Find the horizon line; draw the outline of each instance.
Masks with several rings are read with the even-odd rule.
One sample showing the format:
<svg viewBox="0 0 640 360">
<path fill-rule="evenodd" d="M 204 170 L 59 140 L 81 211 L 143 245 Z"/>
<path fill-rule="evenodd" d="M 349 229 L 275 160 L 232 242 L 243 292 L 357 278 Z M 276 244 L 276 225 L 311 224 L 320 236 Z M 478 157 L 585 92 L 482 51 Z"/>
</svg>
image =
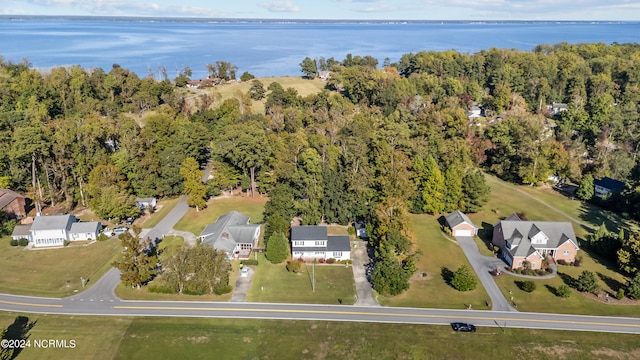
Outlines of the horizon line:
<svg viewBox="0 0 640 360">
<path fill-rule="evenodd" d="M 439 22 L 444 23 L 520 23 L 524 22 L 533 23 L 611 23 L 638 23 L 640 20 L 611 20 L 599 19 L 585 20 L 551 19 L 514 19 L 510 20 L 490 19 L 449 19 L 445 20 L 441 19 L 385 19 L 381 18 L 375 19 L 344 19 L 310 18 L 301 19 L 293 18 L 252 18 L 230 17 L 206 17 L 172 16 L 132 15 L 53 15 L 31 14 L 0 14 L 1 19 L 19 20 L 26 18 L 72 19 L 84 19 L 88 18 L 109 19 L 143 20 L 148 19 L 171 20 L 198 21 L 217 21 L 232 22 L 236 21 L 259 22 L 349 22 L 356 23 L 379 22 L 408 23 L 435 23 Z"/>
</svg>

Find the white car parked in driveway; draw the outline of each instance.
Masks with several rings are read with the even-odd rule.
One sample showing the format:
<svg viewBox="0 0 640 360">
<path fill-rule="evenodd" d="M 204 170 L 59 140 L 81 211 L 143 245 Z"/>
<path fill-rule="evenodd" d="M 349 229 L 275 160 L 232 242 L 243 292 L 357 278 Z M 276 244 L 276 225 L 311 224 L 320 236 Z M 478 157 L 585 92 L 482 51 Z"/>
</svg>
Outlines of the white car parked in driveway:
<svg viewBox="0 0 640 360">
<path fill-rule="evenodd" d="M 249 269 L 248 267 L 243 267 L 240 271 L 240 276 L 243 277 L 248 277 Z"/>
</svg>

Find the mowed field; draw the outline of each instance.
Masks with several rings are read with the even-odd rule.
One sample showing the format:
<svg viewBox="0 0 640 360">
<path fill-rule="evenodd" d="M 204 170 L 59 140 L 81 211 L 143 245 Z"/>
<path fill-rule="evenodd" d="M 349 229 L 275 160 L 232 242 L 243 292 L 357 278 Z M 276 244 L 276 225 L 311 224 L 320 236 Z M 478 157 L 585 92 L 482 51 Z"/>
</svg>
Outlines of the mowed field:
<svg viewBox="0 0 640 360">
<path fill-rule="evenodd" d="M 305 96 L 321 92 L 326 83 L 319 79 L 310 80 L 295 76 L 286 76 L 284 77 L 279 77 L 261 78 L 257 79 L 264 85 L 265 91 L 272 82 L 277 82 L 281 84 L 284 89 L 293 88 L 297 91 L 300 96 Z M 193 99 L 202 94 L 219 94 L 219 99 L 220 103 L 225 100 L 230 98 L 234 98 L 238 92 L 243 93 L 247 93 L 251 86 L 252 81 L 242 82 L 238 81 L 220 85 L 214 87 L 209 89 L 199 89 L 195 90 L 189 89 L 186 94 L 187 98 Z M 252 101 L 252 108 L 254 113 L 263 114 L 265 110 L 264 106 L 265 100 L 258 101 Z"/>
<path fill-rule="evenodd" d="M 78 317 L 29 314 L 0 313 L 0 327 L 6 327 L 12 324 L 17 316 L 25 316 L 35 324 L 29 333 L 30 341 L 47 339 L 75 341 L 75 348 L 26 348 L 18 355 L 19 359 L 261 359 L 512 359 L 517 352 L 519 359 L 636 359 L 640 357 L 640 346 L 635 335 L 541 330 L 486 328 L 479 328 L 477 333 L 454 333 L 449 326 L 368 323 L 227 319 L 147 318 L 113 317 Z"/>
<path fill-rule="evenodd" d="M 0 292 L 13 294 L 49 297 L 62 297 L 71 295 L 75 292 L 82 291 L 81 277 L 88 279 L 89 287 L 111 268 L 111 263 L 121 251 L 121 245 L 120 240 L 113 238 L 103 241 L 99 241 L 87 246 L 72 245 L 64 248 L 50 249 L 26 250 L 22 246 L 13 247 L 9 245 L 10 238 L 5 237 L 0 240 Z"/>
</svg>

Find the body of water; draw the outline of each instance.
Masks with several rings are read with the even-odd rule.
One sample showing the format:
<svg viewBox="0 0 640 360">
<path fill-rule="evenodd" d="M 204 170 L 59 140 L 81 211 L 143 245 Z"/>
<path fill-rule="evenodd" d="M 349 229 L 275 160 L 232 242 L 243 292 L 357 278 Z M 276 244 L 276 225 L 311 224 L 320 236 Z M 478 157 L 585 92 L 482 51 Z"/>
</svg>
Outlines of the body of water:
<svg viewBox="0 0 640 360">
<path fill-rule="evenodd" d="M 0 19 L 0 55 L 7 61 L 19 62 L 26 58 L 35 68 L 46 68 L 69 65 L 80 65 L 85 68 L 102 67 L 107 73 L 115 63 L 144 77 L 151 73 L 158 74 L 159 67 L 164 66 L 172 79 L 185 65 L 193 69 L 193 78 L 206 77 L 206 66 L 220 60 L 230 62 L 238 67 L 238 76 L 245 70 L 259 77 L 290 75 L 301 75 L 299 63 L 306 57 L 344 59 L 346 54 L 374 56 L 381 62 L 386 58 L 397 62 L 403 54 L 428 50 L 442 51 L 452 49 L 466 53 L 472 53 L 493 47 L 532 50 L 537 44 L 600 42 L 607 43 L 640 43 L 640 22 L 602 23 L 574 22 L 354 22 L 227 21 L 174 19 L 60 18 L 34 18 L 18 19 L 5 17 Z"/>
</svg>

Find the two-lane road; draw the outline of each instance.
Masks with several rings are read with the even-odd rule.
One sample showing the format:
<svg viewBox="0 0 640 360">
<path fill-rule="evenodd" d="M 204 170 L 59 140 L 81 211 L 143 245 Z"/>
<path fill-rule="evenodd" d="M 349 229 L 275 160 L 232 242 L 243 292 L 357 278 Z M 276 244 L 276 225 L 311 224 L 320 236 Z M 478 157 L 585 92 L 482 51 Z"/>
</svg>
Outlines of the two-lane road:
<svg viewBox="0 0 640 360">
<path fill-rule="evenodd" d="M 327 305 L 245 303 L 193 302 L 135 301 L 125 301 L 112 298 L 103 299 L 82 297 L 78 296 L 60 299 L 28 297 L 0 294 L 0 310 L 18 312 L 69 315 L 177 317 L 266 319 L 368 322 L 389 323 L 430 324 L 442 325 L 458 321 L 468 322 L 479 326 L 548 329 L 578 331 L 590 331 L 640 334 L 640 318 L 611 317 L 515 312 L 405 308 Z"/>
</svg>

